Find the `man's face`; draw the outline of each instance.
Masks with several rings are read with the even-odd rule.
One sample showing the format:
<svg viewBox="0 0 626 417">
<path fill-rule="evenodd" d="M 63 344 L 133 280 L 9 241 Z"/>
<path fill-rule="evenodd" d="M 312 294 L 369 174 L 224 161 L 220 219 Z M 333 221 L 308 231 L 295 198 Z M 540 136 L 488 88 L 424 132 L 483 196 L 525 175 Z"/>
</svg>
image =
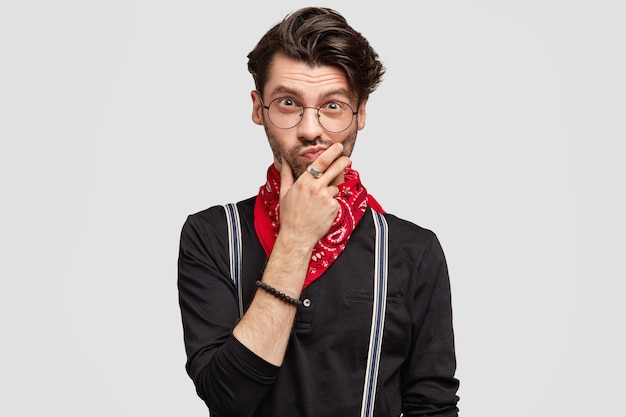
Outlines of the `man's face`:
<svg viewBox="0 0 626 417">
<path fill-rule="evenodd" d="M 274 164 L 279 171 L 283 162 L 289 163 L 296 178 L 303 173 L 306 167 L 311 163 L 327 148 L 334 143 L 341 142 L 344 146 L 344 154 L 349 157 L 353 150 L 357 134 L 365 125 L 365 101 L 361 103 L 358 112 L 348 129 L 338 133 L 332 133 L 324 129 L 319 123 L 316 109 L 305 109 L 303 117 L 298 125 L 289 129 L 280 129 L 270 122 L 267 109 L 264 108 L 258 92 L 252 91 L 253 110 L 252 119 L 257 124 L 264 126 L 274 157 Z M 329 102 L 336 101 L 346 102 L 356 110 L 358 104 L 349 89 L 347 80 L 342 70 L 328 66 L 311 67 L 304 63 L 280 55 L 276 55 L 271 66 L 269 76 L 263 92 L 263 102 L 267 105 L 277 98 L 291 98 L 307 107 L 319 107 Z"/>
</svg>

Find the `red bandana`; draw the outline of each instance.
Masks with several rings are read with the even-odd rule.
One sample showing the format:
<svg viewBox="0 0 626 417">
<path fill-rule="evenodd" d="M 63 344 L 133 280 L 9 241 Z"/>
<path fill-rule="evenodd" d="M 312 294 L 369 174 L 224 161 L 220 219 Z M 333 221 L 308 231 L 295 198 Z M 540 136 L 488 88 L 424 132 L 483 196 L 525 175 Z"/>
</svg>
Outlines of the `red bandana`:
<svg viewBox="0 0 626 417">
<path fill-rule="evenodd" d="M 302 288 L 305 288 L 325 272 L 332 262 L 336 260 L 345 247 L 354 229 L 363 216 L 368 206 L 379 212 L 384 213 L 383 209 L 375 199 L 367 193 L 366 189 L 362 186 L 358 172 L 348 167 L 344 172 L 345 182 L 338 186 L 339 192 L 336 198 L 340 204 L 337 216 L 328 232 L 316 245 L 313 250 L 306 279 Z M 271 252 L 280 227 L 279 206 L 280 174 L 273 164 L 267 170 L 267 183 L 260 188 L 255 204 L 254 215 L 254 224 L 257 235 L 268 257 Z"/>
</svg>

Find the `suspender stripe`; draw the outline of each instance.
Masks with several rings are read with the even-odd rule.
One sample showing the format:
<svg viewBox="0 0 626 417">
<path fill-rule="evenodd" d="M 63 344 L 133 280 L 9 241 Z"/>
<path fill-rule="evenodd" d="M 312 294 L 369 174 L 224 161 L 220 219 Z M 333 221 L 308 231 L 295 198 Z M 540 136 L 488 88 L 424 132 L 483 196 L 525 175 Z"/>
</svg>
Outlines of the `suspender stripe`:
<svg viewBox="0 0 626 417">
<path fill-rule="evenodd" d="M 371 417 L 373 414 L 380 359 L 386 307 L 387 285 L 387 269 L 388 245 L 387 224 L 383 216 L 372 209 L 376 234 L 375 262 L 374 279 L 374 300 L 368 359 L 366 370 L 361 413 L 361 417 Z"/>
<path fill-rule="evenodd" d="M 229 251 L 230 259 L 230 273 L 238 296 L 239 312 L 241 318 L 243 315 L 243 307 L 241 281 L 242 258 L 241 239 L 241 235 L 240 218 L 236 204 L 230 203 L 224 206 L 225 208 L 228 225 Z"/>
</svg>

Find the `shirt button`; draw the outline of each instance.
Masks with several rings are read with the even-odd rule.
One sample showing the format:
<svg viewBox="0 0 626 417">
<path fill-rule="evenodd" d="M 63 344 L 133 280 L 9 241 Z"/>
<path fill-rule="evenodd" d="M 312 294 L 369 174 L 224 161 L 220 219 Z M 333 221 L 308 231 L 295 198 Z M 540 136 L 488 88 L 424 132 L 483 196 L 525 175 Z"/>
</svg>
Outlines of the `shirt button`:
<svg viewBox="0 0 626 417">
<path fill-rule="evenodd" d="M 309 307 L 311 304 L 310 298 L 309 300 L 308 298 L 303 300 L 303 306 L 305 307 Z"/>
</svg>

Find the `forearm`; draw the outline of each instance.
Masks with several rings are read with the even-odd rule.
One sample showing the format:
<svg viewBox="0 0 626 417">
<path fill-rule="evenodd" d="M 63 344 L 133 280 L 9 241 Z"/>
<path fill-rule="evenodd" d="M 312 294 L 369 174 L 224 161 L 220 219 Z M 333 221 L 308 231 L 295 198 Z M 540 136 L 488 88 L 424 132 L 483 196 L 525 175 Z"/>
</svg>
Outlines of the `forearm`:
<svg viewBox="0 0 626 417">
<path fill-rule="evenodd" d="M 258 289 L 247 311 L 234 329 L 233 334 L 238 341 L 260 357 L 273 365 L 280 366 L 283 360 L 297 311 L 297 307 L 283 300 L 264 290 Z M 300 297 L 312 249 L 307 246 L 294 245 L 290 239 L 279 235 L 277 239 L 261 280 L 268 285 L 296 299 Z"/>
<path fill-rule="evenodd" d="M 308 174 L 302 175 L 295 180 L 291 166 L 287 163 L 280 163 L 280 229 L 264 272 L 262 279 L 264 283 L 293 298 L 299 298 L 306 275 L 313 248 L 322 236 L 327 233 L 338 213 L 339 204 L 335 198 L 338 192 L 337 184 L 344 180 L 343 173 L 350 163 L 349 159 L 342 154 L 343 146 L 337 142 L 326 149 L 315 161 L 324 176 L 317 179 Z M 234 329 L 233 334 L 242 344 L 268 362 L 278 366 L 282 364 L 297 311 L 297 307 L 263 290 L 258 289 L 247 311 Z"/>
<path fill-rule="evenodd" d="M 189 218 L 182 229 L 178 267 L 178 277 L 179 297 L 187 357 L 186 368 L 196 387 L 197 393 L 206 403 L 212 414 L 223 416 L 251 416 L 272 385 L 278 373 L 278 368 L 248 349 L 233 337 L 233 328 L 240 318 L 236 291 L 228 271 L 227 249 L 219 245 L 226 237 L 226 221 L 223 209 L 217 208 Z M 247 264 L 252 270 L 261 271 L 265 263 L 264 256 L 249 255 L 255 259 Z"/>
</svg>

